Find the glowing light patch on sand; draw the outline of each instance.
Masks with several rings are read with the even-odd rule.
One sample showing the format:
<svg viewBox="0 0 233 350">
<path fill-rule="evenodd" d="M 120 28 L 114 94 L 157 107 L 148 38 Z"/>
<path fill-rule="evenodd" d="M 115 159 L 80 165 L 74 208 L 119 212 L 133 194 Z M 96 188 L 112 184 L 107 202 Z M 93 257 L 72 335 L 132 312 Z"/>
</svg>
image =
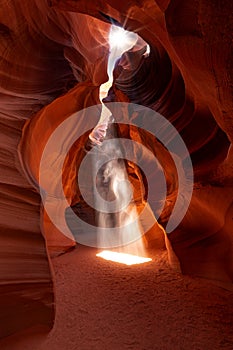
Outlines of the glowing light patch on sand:
<svg viewBox="0 0 233 350">
<path fill-rule="evenodd" d="M 134 255 L 124 253 L 120 253 L 106 250 L 99 253 L 95 255 L 98 257 L 100 257 L 106 260 L 107 260 L 124 264 L 129 265 L 139 264 L 144 263 L 151 261 L 152 261 L 152 259 Z"/>
</svg>

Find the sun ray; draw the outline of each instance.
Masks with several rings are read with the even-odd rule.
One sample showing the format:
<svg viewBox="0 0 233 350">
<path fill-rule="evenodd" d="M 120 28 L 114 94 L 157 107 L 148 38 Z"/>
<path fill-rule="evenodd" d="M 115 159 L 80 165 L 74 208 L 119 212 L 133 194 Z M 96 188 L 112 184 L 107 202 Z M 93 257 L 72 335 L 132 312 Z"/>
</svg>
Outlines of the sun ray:
<svg viewBox="0 0 233 350">
<path fill-rule="evenodd" d="M 103 251 L 95 255 L 98 257 L 100 257 L 106 260 L 116 262 L 127 265 L 131 265 L 140 264 L 152 261 L 152 259 L 151 258 L 143 257 L 135 255 L 130 254 L 122 253 L 106 250 Z"/>
</svg>

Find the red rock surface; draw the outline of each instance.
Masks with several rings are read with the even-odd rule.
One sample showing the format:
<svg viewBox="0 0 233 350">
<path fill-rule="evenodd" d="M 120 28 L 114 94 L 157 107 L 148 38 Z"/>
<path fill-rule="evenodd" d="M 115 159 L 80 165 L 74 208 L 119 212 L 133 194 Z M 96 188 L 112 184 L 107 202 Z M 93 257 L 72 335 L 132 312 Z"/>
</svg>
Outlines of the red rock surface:
<svg viewBox="0 0 233 350">
<path fill-rule="evenodd" d="M 54 288 L 47 249 L 57 232 L 46 216 L 44 221 L 41 211 L 40 198 L 35 180 L 39 158 L 46 138 L 60 120 L 57 111 L 53 116 L 53 120 L 39 121 L 33 115 L 59 96 L 64 94 L 79 81 L 86 81 L 83 85 L 79 85 L 72 93 L 63 97 L 65 111 L 60 107 L 59 99 L 56 103 L 60 111 L 61 118 L 73 111 L 98 102 L 98 92 L 96 87 L 106 79 L 106 56 L 108 52 L 107 46 L 102 44 L 103 38 L 109 25 L 101 24 L 101 32 L 97 33 L 96 19 L 81 15 L 60 13 L 48 7 L 47 1 L 12 1 L 1 4 L 0 17 L 1 53 L 0 76 L 1 109 L 0 113 L 1 127 L 1 212 L 0 235 L 1 245 L 0 294 L 1 321 L 0 336 L 5 336 L 23 328 L 36 324 L 44 324 L 51 327 L 54 319 Z M 59 252 L 63 251 L 67 244 L 67 239 L 61 244 L 57 235 L 58 241 L 54 249 L 60 246 Z M 25 126 L 22 136 L 22 130 L 25 122 L 32 118 L 33 122 L 29 127 Z M 91 47 L 98 46 L 98 50 L 92 49 L 91 55 L 86 44 L 88 40 Z M 80 34 L 84 29 L 86 34 L 82 42 Z M 90 102 L 86 101 L 86 90 L 90 96 Z M 94 27 L 97 36 L 91 35 Z M 18 152 L 18 145 L 21 138 L 21 147 Z M 38 115 L 45 116 L 43 110 Z M 84 95 L 81 100 L 80 89 Z M 45 236 L 49 230 L 50 237 Z M 36 131 L 32 128 L 36 124 Z M 69 242 L 69 246 L 74 244 Z"/>
<path fill-rule="evenodd" d="M 194 167 L 195 184 L 192 200 L 188 211 L 179 227 L 168 236 L 171 246 L 177 257 L 184 273 L 213 279 L 228 288 L 232 288 L 233 272 L 233 219 L 232 148 L 233 131 L 232 114 L 233 107 L 232 90 L 232 20 L 233 6 L 230 0 L 224 2 L 224 6 L 207 0 L 198 0 L 191 2 L 181 0 L 161 1 L 144 0 L 136 1 L 37 0 L 29 1 L 12 0 L 2 2 L 0 12 L 0 121 L 1 125 L 0 158 L 1 215 L 0 230 L 1 253 L 0 286 L 1 327 L 0 337 L 34 324 L 52 325 L 54 314 L 53 298 L 54 288 L 48 252 L 54 253 L 62 252 L 73 245 L 73 241 L 61 235 L 42 211 L 38 187 L 38 170 L 43 148 L 49 136 L 59 123 L 76 111 L 89 106 L 98 104 L 98 86 L 107 80 L 106 68 L 108 52 L 107 35 L 110 17 L 129 30 L 136 31 L 151 46 L 151 55 L 139 61 L 136 52 L 129 53 L 119 62 L 115 72 L 114 86 L 107 99 L 111 101 L 130 101 L 148 106 L 165 116 L 178 130 L 186 143 L 191 155 Z M 161 149 L 160 156 L 164 161 L 166 177 L 170 190 L 166 203 L 171 203 L 162 214 L 159 223 L 165 226 L 169 218 L 176 196 L 171 177 L 172 167 Z M 74 163 L 79 149 L 67 159 L 68 168 L 64 168 L 64 185 L 71 204 L 75 197 L 74 182 L 75 170 Z M 141 132 L 143 143 L 155 152 L 158 146 Z M 131 66 L 129 62 L 137 62 L 137 68 Z"/>
</svg>

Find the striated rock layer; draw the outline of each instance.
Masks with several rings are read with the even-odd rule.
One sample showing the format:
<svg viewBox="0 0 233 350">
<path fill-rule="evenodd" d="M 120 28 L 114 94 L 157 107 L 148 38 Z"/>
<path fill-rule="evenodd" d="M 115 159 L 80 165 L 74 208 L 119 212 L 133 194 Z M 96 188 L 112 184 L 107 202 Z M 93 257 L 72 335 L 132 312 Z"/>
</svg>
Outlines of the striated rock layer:
<svg viewBox="0 0 233 350">
<path fill-rule="evenodd" d="M 233 6 L 230 0 L 224 2 L 224 7 L 214 4 L 209 0 L 196 0 L 191 3 L 183 0 L 97 1 L 75 0 L 11 0 L 2 2 L 0 12 L 0 121 L 1 125 L 0 156 L 1 219 L 0 224 L 1 259 L 0 272 L 0 305 L 1 309 L 0 336 L 4 336 L 34 324 L 43 324 L 51 327 L 54 319 L 53 286 L 48 251 L 53 254 L 62 252 L 74 244 L 72 237 L 64 237 L 52 223 L 42 206 L 39 191 L 39 166 L 45 145 L 55 128 L 75 112 L 87 107 L 99 104 L 98 87 L 107 80 L 107 62 L 108 52 L 107 35 L 111 23 L 117 23 L 129 30 L 137 32 L 151 47 L 150 56 L 140 56 L 138 51 L 128 52 L 119 60 L 114 74 L 115 79 L 106 101 L 126 101 L 141 104 L 157 111 L 169 120 L 179 131 L 187 146 L 193 161 L 195 182 L 192 200 L 186 215 L 177 229 L 167 236 L 176 255 L 183 272 L 213 279 L 232 289 L 233 271 L 233 252 L 232 219 L 233 215 L 232 150 L 233 129 L 232 114 L 233 107 L 232 90 L 232 15 Z M 168 186 L 166 205 L 158 221 L 164 228 L 171 214 L 176 198 L 177 183 L 173 176 L 174 166 L 167 157 L 164 148 L 142 131 L 120 129 L 121 133 L 144 144 L 162 161 Z M 85 141 L 84 136 L 70 152 L 63 169 L 64 191 L 69 204 L 76 203 L 75 180 L 80 151 Z M 63 202 L 54 207 L 54 212 L 59 218 L 64 208 Z M 84 115 L 78 122 L 77 126 L 82 128 L 88 115 Z M 93 120 L 97 122 L 99 110 L 98 106 Z M 59 156 L 54 158 L 59 162 Z"/>
<path fill-rule="evenodd" d="M 0 325 L 0 336 L 5 336 L 23 328 L 37 324 L 52 326 L 54 319 L 54 289 L 47 248 L 51 243 L 52 236 L 57 234 L 45 213 L 41 212 L 41 203 L 38 187 L 33 178 L 34 167 L 48 135 L 59 122 L 59 116 L 64 117 L 70 112 L 81 109 L 89 104 L 98 104 L 98 87 L 106 78 L 106 57 L 108 53 L 108 46 L 102 44 L 108 25 L 96 26 L 97 19 L 72 13 L 61 13 L 48 7 L 47 1 L 9 1 L 1 4 L 0 17 L 0 53 L 1 57 L 0 68 L 0 97 L 1 101 L 0 118 L 1 127 L 0 174 L 1 199 L 0 204 L 1 213 L 0 230 L 1 253 L 0 280 L 0 306 L 1 310 Z M 63 108 L 58 104 L 60 114 L 55 110 L 43 124 L 37 124 L 33 115 L 59 96 L 64 94 L 77 83 L 87 81 L 62 100 Z M 27 165 L 22 159 L 23 152 L 17 150 L 25 123 L 30 118 L 37 127 L 36 132 L 32 136 L 29 129 L 26 137 L 22 139 L 24 153 L 32 151 Z M 67 242 L 60 242 L 58 238 L 59 253 L 66 249 Z M 85 28 L 85 38 L 80 34 Z M 88 102 L 87 95 L 89 93 L 91 102 Z M 50 237 L 46 236 L 48 226 Z M 94 28 L 96 36 L 92 35 Z"/>
</svg>

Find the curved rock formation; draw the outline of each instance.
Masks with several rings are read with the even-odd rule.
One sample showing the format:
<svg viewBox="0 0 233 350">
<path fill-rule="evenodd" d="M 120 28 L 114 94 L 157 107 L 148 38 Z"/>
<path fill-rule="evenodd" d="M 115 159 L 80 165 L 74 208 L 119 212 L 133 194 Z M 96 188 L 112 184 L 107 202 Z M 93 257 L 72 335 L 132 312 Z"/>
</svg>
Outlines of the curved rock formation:
<svg viewBox="0 0 233 350">
<path fill-rule="evenodd" d="M 38 169 L 35 168 L 36 161 L 43 150 L 43 146 L 48 136 L 59 121 L 59 113 L 63 118 L 67 113 L 81 109 L 89 104 L 98 104 L 98 87 L 106 78 L 106 59 L 108 52 L 108 46 L 102 44 L 104 36 L 109 25 L 102 23 L 98 34 L 96 28 L 96 19 L 72 13 L 68 16 L 48 7 L 47 1 L 27 1 L 23 3 L 19 1 L 11 1 L 2 4 L 0 15 L 1 55 L 0 73 L 1 107 L 0 115 L 2 136 L 1 141 L 1 250 L 1 272 L 0 276 L 1 312 L 1 326 L 0 336 L 4 336 L 21 329 L 36 324 L 44 324 L 51 327 L 54 319 L 53 291 L 52 278 L 48 259 L 47 246 L 51 245 L 49 237 L 45 243 L 46 230 L 43 226 L 43 216 L 40 212 L 41 205 L 38 189 L 33 177 Z M 28 134 L 23 139 L 23 152 L 17 151 L 25 122 L 41 109 L 59 96 L 65 94 L 74 84 L 86 80 L 85 84 L 63 98 L 65 112 L 57 101 L 57 109 L 53 110 L 54 125 L 50 119 L 51 113 L 45 124 L 37 123 L 37 118 L 33 118 L 33 122 L 28 129 L 25 125 L 24 132 Z M 45 222 L 50 228 L 50 237 L 53 237 L 54 229 L 45 213 Z M 25 172 L 23 158 L 28 153 L 31 158 L 27 158 L 29 171 Z M 96 91 L 88 102 L 86 96 L 87 89 L 91 97 L 91 91 Z M 92 47 L 91 55 L 86 45 L 87 41 Z M 35 124 L 37 132 L 29 133 Z M 86 33 L 85 38 L 80 35 L 84 28 Z M 59 253 L 64 249 L 64 242 L 60 247 Z M 91 35 L 94 27 L 97 36 Z M 81 99 L 80 88 L 85 95 Z M 39 114 L 44 116 L 43 111 Z"/>
<path fill-rule="evenodd" d="M 213 279 L 232 289 L 233 271 L 232 201 L 233 195 L 232 141 L 233 137 L 232 108 L 232 12 L 233 6 L 230 0 L 224 2 L 224 7 L 207 0 L 189 2 L 182 0 L 142 0 L 123 1 L 25 0 L 2 1 L 0 13 L 0 94 L 1 99 L 0 120 L 2 132 L 0 154 L 1 220 L 0 224 L 1 256 L 2 261 L 0 277 L 1 337 L 40 322 L 51 327 L 54 317 L 52 276 L 50 268 L 48 252 L 62 252 L 75 243 L 60 234 L 45 212 L 40 212 L 41 200 L 38 187 L 40 161 L 46 144 L 52 132 L 75 112 L 99 104 L 99 86 L 107 81 L 108 33 L 111 23 L 120 24 L 128 30 L 135 31 L 150 45 L 151 53 L 147 56 L 138 51 L 128 52 L 119 60 L 114 74 L 115 79 L 106 101 L 126 101 L 140 104 L 158 111 L 176 127 L 187 145 L 193 162 L 195 183 L 192 201 L 185 217 L 176 230 L 167 236 L 183 272 Z M 176 182 L 171 174 L 174 169 L 172 163 L 166 156 L 166 150 L 143 131 L 122 128 L 119 132 L 142 143 L 163 161 L 168 187 L 166 205 L 158 221 L 164 228 L 171 214 L 176 198 Z M 69 204 L 75 203 L 75 179 L 77 172 L 76 166 L 79 152 L 86 140 L 84 135 L 76 148 L 72 147 L 63 169 L 64 190 Z M 85 114 L 76 125 L 81 128 L 85 125 Z M 92 123 L 98 120 L 99 112 L 98 106 Z M 53 211 L 59 215 L 59 205 Z"/>
</svg>

